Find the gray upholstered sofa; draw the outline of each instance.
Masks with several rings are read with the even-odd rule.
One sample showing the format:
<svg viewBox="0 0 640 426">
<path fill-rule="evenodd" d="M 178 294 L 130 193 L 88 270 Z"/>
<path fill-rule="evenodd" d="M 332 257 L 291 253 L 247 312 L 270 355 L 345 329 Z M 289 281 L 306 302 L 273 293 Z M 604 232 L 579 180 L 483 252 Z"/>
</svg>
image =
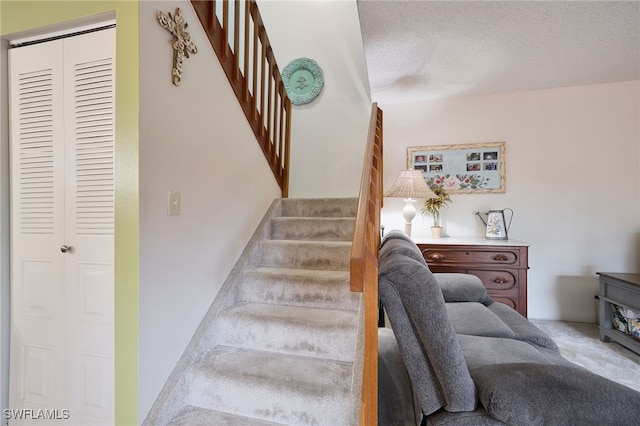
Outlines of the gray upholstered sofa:
<svg viewBox="0 0 640 426">
<path fill-rule="evenodd" d="M 452 425 L 640 425 L 640 393 L 583 369 L 562 357 L 554 341 L 514 310 L 491 299 L 479 279 L 467 274 L 432 274 L 415 244 L 401 232 L 391 232 L 383 239 L 379 257 L 379 293 L 392 329 L 381 327 L 379 335 L 379 424 L 383 426 L 401 424 Z"/>
</svg>

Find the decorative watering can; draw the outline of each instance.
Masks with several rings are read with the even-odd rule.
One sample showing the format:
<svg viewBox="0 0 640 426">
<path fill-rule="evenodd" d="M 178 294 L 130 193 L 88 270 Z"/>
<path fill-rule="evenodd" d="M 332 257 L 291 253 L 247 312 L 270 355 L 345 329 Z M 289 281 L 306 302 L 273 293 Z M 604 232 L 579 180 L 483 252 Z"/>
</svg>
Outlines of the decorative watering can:
<svg viewBox="0 0 640 426">
<path fill-rule="evenodd" d="M 508 240 L 508 232 L 513 216 L 513 210 L 509 208 L 501 210 L 491 210 L 486 213 L 487 218 L 486 222 L 479 211 L 475 213 L 482 221 L 486 228 L 486 233 L 485 235 L 486 239 L 495 240 Z M 504 212 L 508 209 L 511 213 L 508 225 L 506 224 Z"/>
</svg>

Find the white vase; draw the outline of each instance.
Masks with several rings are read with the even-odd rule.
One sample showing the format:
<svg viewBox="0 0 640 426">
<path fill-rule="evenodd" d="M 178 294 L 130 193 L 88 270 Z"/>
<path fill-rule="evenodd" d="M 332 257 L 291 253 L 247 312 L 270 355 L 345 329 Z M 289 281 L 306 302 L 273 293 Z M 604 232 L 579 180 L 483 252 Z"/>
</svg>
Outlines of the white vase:
<svg viewBox="0 0 640 426">
<path fill-rule="evenodd" d="M 432 238 L 434 239 L 438 239 L 441 238 L 442 228 L 443 227 L 437 226 L 432 226 L 431 229 Z"/>
</svg>

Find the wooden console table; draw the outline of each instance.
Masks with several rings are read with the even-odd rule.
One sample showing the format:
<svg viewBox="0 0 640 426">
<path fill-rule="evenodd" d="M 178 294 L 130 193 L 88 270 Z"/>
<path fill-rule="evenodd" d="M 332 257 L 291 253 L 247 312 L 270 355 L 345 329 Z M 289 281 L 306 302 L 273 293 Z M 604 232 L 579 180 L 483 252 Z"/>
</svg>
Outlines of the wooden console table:
<svg viewBox="0 0 640 426">
<path fill-rule="evenodd" d="M 466 273 L 474 275 L 481 279 L 489 295 L 496 301 L 504 303 L 527 317 L 527 281 L 528 259 L 528 244 L 514 240 L 487 240 L 483 238 L 443 238 L 441 239 L 425 239 L 415 240 L 432 272 Z"/>
<path fill-rule="evenodd" d="M 600 291 L 598 296 L 599 302 L 599 321 L 600 339 L 605 342 L 613 340 L 633 351 L 640 354 L 640 341 L 634 339 L 628 335 L 612 327 L 612 314 L 611 303 L 637 312 L 640 311 L 640 274 L 632 273 L 614 273 L 596 272 L 600 277 Z"/>
</svg>

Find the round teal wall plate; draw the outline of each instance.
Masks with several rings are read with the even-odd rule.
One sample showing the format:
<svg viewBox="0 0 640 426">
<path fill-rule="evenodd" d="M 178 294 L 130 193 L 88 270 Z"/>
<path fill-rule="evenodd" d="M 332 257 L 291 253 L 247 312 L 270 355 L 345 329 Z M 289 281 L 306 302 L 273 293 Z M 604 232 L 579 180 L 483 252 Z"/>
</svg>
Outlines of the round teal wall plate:
<svg viewBox="0 0 640 426">
<path fill-rule="evenodd" d="M 282 78 L 289 97 L 292 103 L 296 105 L 300 105 L 308 103 L 315 99 L 319 94 L 323 86 L 324 80 L 322 70 L 314 60 L 302 57 L 291 61 L 282 71 Z"/>
</svg>

